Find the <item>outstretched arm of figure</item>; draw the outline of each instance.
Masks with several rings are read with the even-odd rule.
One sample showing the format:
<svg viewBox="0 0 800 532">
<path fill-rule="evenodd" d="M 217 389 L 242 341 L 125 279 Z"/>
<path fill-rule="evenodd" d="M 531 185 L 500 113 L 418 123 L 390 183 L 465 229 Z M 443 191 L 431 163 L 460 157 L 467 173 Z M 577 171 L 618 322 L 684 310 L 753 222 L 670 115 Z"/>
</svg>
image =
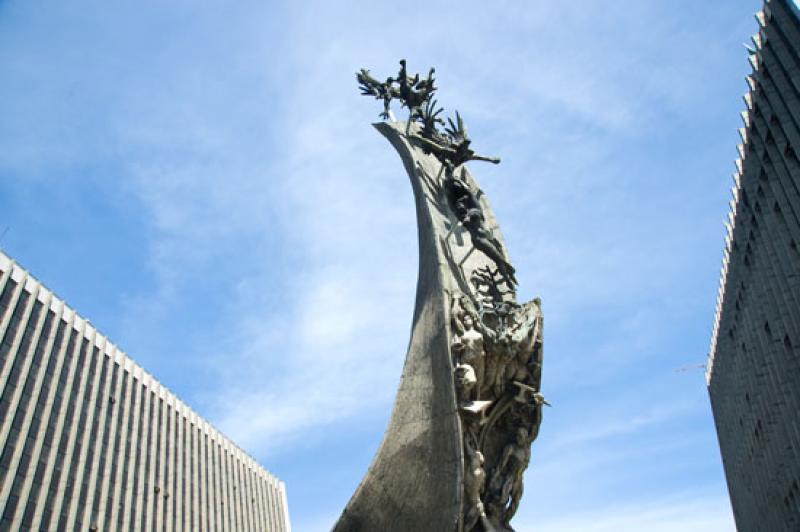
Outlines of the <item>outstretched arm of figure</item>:
<svg viewBox="0 0 800 532">
<path fill-rule="evenodd" d="M 473 160 L 489 162 L 495 164 L 499 164 L 501 161 L 501 159 L 497 157 L 491 157 L 483 156 L 475 154 L 475 155 L 470 156 L 470 160 Z"/>
</svg>

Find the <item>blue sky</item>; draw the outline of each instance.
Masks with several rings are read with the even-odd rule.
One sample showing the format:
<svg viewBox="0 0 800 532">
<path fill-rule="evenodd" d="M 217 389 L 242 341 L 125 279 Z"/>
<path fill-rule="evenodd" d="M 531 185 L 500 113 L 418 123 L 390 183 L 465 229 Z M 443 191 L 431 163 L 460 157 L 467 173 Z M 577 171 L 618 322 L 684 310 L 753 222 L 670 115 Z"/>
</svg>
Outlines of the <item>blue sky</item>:
<svg viewBox="0 0 800 532">
<path fill-rule="evenodd" d="M 443 107 L 462 112 L 478 151 L 502 157 L 502 165 L 472 165 L 500 221 L 525 299 L 542 296 L 546 319 L 543 391 L 550 403 L 526 478 L 526 495 L 514 523 L 521 532 L 720 531 L 734 530 L 702 369 L 709 343 L 740 113 L 749 65 L 742 45 L 756 29 L 757 1 L 558 2 L 250 2 L 0 2 L 0 246 L 69 303 L 141 364 L 286 482 L 293 526 L 299 532 L 328 530 L 362 477 L 383 434 L 400 374 L 410 327 L 416 276 L 416 232 L 411 191 L 398 156 L 369 124 L 378 119 L 379 103 L 359 96 L 353 73 L 363 65 L 380 77 L 394 74 L 401 56 L 417 71 L 436 65 Z"/>
</svg>

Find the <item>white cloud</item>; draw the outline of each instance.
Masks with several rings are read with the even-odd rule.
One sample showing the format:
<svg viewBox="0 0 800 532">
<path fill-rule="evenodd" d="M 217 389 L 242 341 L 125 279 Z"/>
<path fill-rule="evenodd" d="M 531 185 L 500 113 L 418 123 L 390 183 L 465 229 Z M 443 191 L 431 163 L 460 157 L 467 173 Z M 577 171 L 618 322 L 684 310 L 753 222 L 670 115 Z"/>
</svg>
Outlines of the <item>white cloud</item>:
<svg viewBox="0 0 800 532">
<path fill-rule="evenodd" d="M 412 196 L 401 163 L 391 148 L 368 124 L 380 111 L 378 102 L 358 97 L 353 73 L 368 65 L 378 77 L 396 73 L 398 57 L 406 56 L 414 70 L 437 65 L 443 106 L 462 110 L 478 150 L 504 157 L 501 166 L 473 168 L 495 207 L 521 278 L 523 296 L 544 295 L 548 347 L 544 387 L 558 399 L 534 453 L 551 461 L 532 466 L 564 494 L 591 475 L 633 475 L 622 458 L 645 432 L 668 447 L 698 432 L 692 427 L 671 430 L 682 417 L 708 416 L 705 402 L 674 399 L 689 388 L 702 395 L 702 380 L 674 391 L 651 355 L 657 346 L 681 336 L 678 306 L 690 297 L 680 286 L 697 249 L 687 246 L 700 222 L 669 209 L 694 200 L 678 161 L 662 160 L 663 168 L 653 168 L 638 156 L 658 157 L 656 132 L 703 110 L 694 98 L 714 67 L 721 44 L 706 42 L 705 26 L 682 27 L 667 6 L 643 3 L 614 6 L 599 2 L 537 5 L 433 2 L 425 5 L 315 3 L 286 7 L 241 4 L 238 8 L 184 9 L 160 22 L 133 12 L 108 16 L 112 24 L 93 22 L 110 48 L 88 42 L 87 61 L 68 61 L 53 77 L 68 81 L 50 90 L 47 76 L 27 84 L 49 91 L 46 119 L 63 119 L 82 135 L 65 133 L 63 124 L 37 144 L 24 135 L 4 150 L 0 164 L 18 169 L 45 159 L 60 161 L 95 157 L 77 153 L 81 139 L 102 138 L 88 146 L 120 159 L 127 188 L 144 209 L 141 219 L 150 244 L 141 253 L 155 280 L 129 302 L 125 348 L 140 342 L 132 354 L 149 368 L 170 359 L 179 369 L 180 392 L 254 455 L 279 460 L 282 451 L 300 442 L 316 446 L 327 428 L 343 428 L 376 412 L 388 412 L 398 382 L 412 317 L 417 245 Z M 713 496 L 660 497 L 645 503 L 621 494 L 603 499 L 604 510 L 585 505 L 563 517 L 520 515 L 519 530 L 720 530 L 730 523 L 726 504 Z M 645 185 L 674 174 L 674 179 L 654 192 Z M 78 84 L 83 100 L 65 98 L 66 89 Z M 15 72 L 37 73 L 25 60 Z M 93 110 L 92 121 L 82 122 L 81 110 Z M 19 112 L 12 123 L 24 125 L 27 114 Z M 547 488 L 530 485 L 527 498 Z M 69 44 L 77 37 L 70 31 L 60 42 Z M 139 39 L 147 29 L 155 44 Z M 643 446 L 642 456 L 662 456 Z M 668 190 L 677 200 L 656 197 Z"/>
<path fill-rule="evenodd" d="M 135 188 L 152 215 L 155 227 L 150 263 L 159 274 L 161 298 L 144 295 L 134 316 L 157 315 L 174 302 L 171 287 L 196 281 L 199 271 L 215 272 L 219 261 L 231 260 L 247 265 L 233 271 L 243 289 L 221 317 L 226 335 L 223 378 L 209 407 L 224 429 L 256 452 L 301 437 L 309 429 L 389 404 L 407 340 L 413 292 L 415 236 L 411 194 L 399 160 L 363 119 L 377 115 L 378 103 L 357 97 L 353 72 L 362 63 L 393 74 L 396 42 L 380 48 L 363 46 L 389 33 L 413 32 L 409 57 L 424 57 L 442 30 L 449 36 L 444 46 L 456 54 L 440 65 L 443 104 L 467 109 L 476 120 L 475 137 L 493 139 L 483 122 L 496 121 L 495 129 L 514 131 L 529 115 L 551 121 L 553 126 L 526 130 L 535 139 L 562 132 L 567 139 L 542 153 L 515 136 L 504 147 L 511 160 L 511 175 L 487 167 L 476 171 L 491 173 L 485 186 L 499 205 L 516 200 L 505 227 L 515 238 L 511 251 L 536 292 L 544 288 L 557 299 L 544 302 L 556 311 L 548 316 L 552 325 L 589 302 L 632 297 L 655 272 L 644 269 L 650 257 L 638 247 L 647 235 L 614 233 L 625 220 L 613 209 L 627 200 L 597 168 L 610 152 L 591 132 L 575 133 L 566 126 L 576 116 L 595 127 L 618 132 L 637 125 L 638 112 L 654 94 L 636 94 L 629 77 L 637 77 L 642 55 L 624 52 L 610 35 L 588 48 L 572 42 L 569 31 L 540 22 L 562 11 L 525 13 L 512 33 L 488 42 L 476 28 L 482 16 L 468 10 L 443 29 L 434 12 L 400 20 L 387 16 L 381 26 L 360 23 L 381 16 L 381 8 L 371 5 L 347 24 L 361 31 L 355 34 L 316 25 L 320 12 L 290 13 L 278 38 L 286 44 L 285 63 L 277 67 L 287 80 L 269 100 L 256 89 L 249 92 L 276 134 L 243 142 L 237 128 L 247 123 L 248 106 L 224 118 L 215 105 L 219 87 L 208 96 L 191 86 L 194 73 L 172 73 L 173 82 L 196 102 L 171 113 L 160 107 L 170 101 L 154 102 L 145 120 L 124 138 L 166 154 L 186 151 L 190 157 L 163 160 L 135 169 Z M 626 16 L 616 23 L 629 26 L 644 13 L 609 12 L 599 4 L 571 12 L 565 22 L 585 29 L 602 17 Z M 606 376 L 630 358 L 633 331 L 607 347 L 605 372 L 587 369 Z M 566 58 L 526 53 L 515 40 L 527 27 L 549 48 L 562 48 Z M 572 211 L 552 208 L 565 202 L 591 208 L 592 203 L 608 206 L 588 219 L 571 220 Z M 270 274 L 278 277 L 280 309 L 270 304 L 275 294 L 260 293 L 259 286 Z M 381 382 L 379 400 L 368 405 L 357 400 L 361 390 Z M 255 52 L 239 63 L 243 69 L 270 68 Z M 536 187 L 525 186 L 529 177 L 513 172 L 526 166 L 553 178 L 534 177 Z M 531 209 L 547 227 L 527 227 L 520 211 Z M 491 95 L 506 94 L 495 111 L 479 102 Z M 603 54 L 614 54 L 622 63 L 607 71 Z M 640 29 L 625 38 L 640 44 L 650 34 Z M 214 367 L 222 359 L 205 353 L 207 367 Z M 293 266 L 276 268 L 276 257 Z M 468 63 L 487 66 L 488 71 L 467 67 Z M 592 233 L 583 231 L 588 222 L 596 224 Z M 231 249 L 229 244 L 243 241 L 249 244 Z M 558 171 L 568 172 L 568 178 L 557 180 Z M 337 408 L 325 406 L 335 396 Z"/>
</svg>

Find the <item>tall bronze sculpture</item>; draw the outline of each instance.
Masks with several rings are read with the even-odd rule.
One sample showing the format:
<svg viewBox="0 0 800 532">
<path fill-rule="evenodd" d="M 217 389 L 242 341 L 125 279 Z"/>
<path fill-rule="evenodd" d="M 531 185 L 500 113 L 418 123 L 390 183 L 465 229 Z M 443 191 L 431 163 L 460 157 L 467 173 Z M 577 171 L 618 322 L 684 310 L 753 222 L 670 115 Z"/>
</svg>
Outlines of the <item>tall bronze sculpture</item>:
<svg viewBox="0 0 800 532">
<path fill-rule="evenodd" d="M 390 121 L 374 124 L 399 153 L 412 183 L 417 211 L 419 247 L 419 275 L 411 338 L 399 390 L 385 437 L 367 473 L 334 528 L 334 532 L 513 532 L 510 522 L 518 508 L 523 491 L 523 474 L 530 460 L 530 448 L 539 431 L 545 401 L 540 392 L 543 321 L 539 299 L 519 305 L 516 300 L 517 281 L 490 206 L 465 164 L 470 161 L 500 163 L 500 159 L 475 154 L 460 114 L 445 127 L 435 100 L 434 68 L 426 78 L 408 75 L 404 59 L 397 77 L 380 82 L 363 69 L 356 76 L 363 94 L 384 101 L 383 119 L 391 119 L 390 102 L 398 99 L 410 112 L 406 123 Z"/>
</svg>

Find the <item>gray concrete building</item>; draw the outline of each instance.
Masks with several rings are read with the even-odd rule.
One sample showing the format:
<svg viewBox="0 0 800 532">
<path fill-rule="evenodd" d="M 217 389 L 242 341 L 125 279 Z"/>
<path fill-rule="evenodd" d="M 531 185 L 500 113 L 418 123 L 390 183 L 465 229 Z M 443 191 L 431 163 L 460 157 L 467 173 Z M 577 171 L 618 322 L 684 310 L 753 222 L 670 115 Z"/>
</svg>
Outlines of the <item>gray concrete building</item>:
<svg viewBox="0 0 800 532">
<path fill-rule="evenodd" d="M 0 531 L 219 531 L 290 532 L 284 485 L 186 405 L 6 255 L 0 252 Z"/>
<path fill-rule="evenodd" d="M 718 300 L 707 369 L 707 381 L 728 486 L 737 528 L 741 531 L 800 531 L 800 159 L 800 14 L 792 0 L 768 0 L 756 17 L 759 28 L 748 56 L 753 69 L 747 80 L 750 89 L 744 97 L 745 108 L 734 181 Z"/>
</svg>

